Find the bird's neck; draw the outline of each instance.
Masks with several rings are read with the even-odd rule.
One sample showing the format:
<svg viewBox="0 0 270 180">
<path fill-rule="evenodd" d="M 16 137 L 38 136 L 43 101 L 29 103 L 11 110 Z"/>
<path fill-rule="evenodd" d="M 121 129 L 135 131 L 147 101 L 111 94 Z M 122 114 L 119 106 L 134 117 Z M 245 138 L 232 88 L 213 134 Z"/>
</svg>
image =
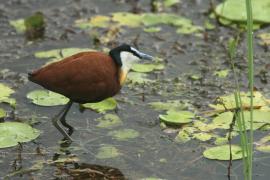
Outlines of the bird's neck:
<svg viewBox="0 0 270 180">
<path fill-rule="evenodd" d="M 119 73 L 118 77 L 119 75 L 119 80 L 120 86 L 124 86 L 123 85 L 125 82 L 127 77 L 128 71 L 128 70 L 121 68 L 119 68 Z"/>
</svg>

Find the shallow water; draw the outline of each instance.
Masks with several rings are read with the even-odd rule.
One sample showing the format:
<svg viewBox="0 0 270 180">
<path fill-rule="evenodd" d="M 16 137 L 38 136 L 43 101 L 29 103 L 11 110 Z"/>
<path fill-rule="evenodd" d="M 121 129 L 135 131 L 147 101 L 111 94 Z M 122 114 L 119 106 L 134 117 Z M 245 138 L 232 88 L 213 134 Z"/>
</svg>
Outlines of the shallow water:
<svg viewBox="0 0 270 180">
<path fill-rule="evenodd" d="M 0 0 L 0 70 L 7 69 L 16 74 L 0 80 L 12 86 L 16 91 L 14 96 L 17 100 L 16 119 L 24 121 L 32 118 L 39 122 L 33 126 L 43 132 L 34 142 L 23 143 L 21 151 L 19 147 L 0 149 L 1 170 L 0 175 L 2 177 L 21 168 L 29 169 L 38 160 L 51 160 L 55 157 L 55 153 L 60 153 L 60 157 L 67 157 L 70 153 L 79 158 L 79 163 L 95 164 L 113 167 L 119 169 L 127 179 L 136 179 L 148 177 L 157 177 L 171 180 L 208 179 L 227 179 L 227 162 L 214 161 L 203 158 L 201 153 L 210 144 L 193 140 L 184 144 L 174 142 L 174 134 L 167 134 L 162 131 L 159 125 L 158 112 L 150 108 L 146 103 L 160 100 L 173 99 L 187 100 L 199 110 L 207 110 L 209 104 L 218 96 L 231 91 L 234 83 L 229 81 L 232 75 L 223 80 L 215 78 L 211 75 L 213 71 L 229 67 L 227 62 L 226 41 L 231 36 L 237 34 L 235 30 L 217 25 L 216 30 L 209 32 L 207 40 L 197 37 L 176 34 L 173 27 L 164 26 L 162 31 L 156 35 L 145 33 L 140 28 L 132 29 L 127 28 L 116 41 L 132 43 L 139 33 L 138 45 L 140 49 L 165 59 L 169 62 L 163 73 L 151 76 L 161 83 L 161 94 L 152 93 L 151 87 L 123 88 L 120 94 L 116 96 L 117 100 L 126 98 L 133 103 L 119 101 L 119 108 L 117 114 L 123 121 L 123 127 L 134 129 L 140 133 L 140 137 L 126 141 L 118 141 L 107 135 L 108 130 L 96 128 L 95 119 L 103 115 L 87 110 L 81 113 L 77 104 L 73 105 L 67 117 L 67 121 L 76 128 L 72 136 L 76 141 L 71 144 L 67 150 L 60 149 L 61 134 L 51 125 L 50 118 L 59 111 L 62 107 L 40 107 L 33 104 L 24 96 L 30 91 L 41 87 L 24 80 L 28 71 L 35 69 L 44 64 L 46 60 L 37 59 L 33 55 L 36 51 L 67 47 L 93 48 L 93 39 L 85 32 L 73 27 L 74 20 L 81 18 L 90 17 L 96 14 L 102 14 L 107 15 L 112 12 L 127 11 L 132 9 L 131 3 L 120 3 L 120 1 L 96 0 L 89 1 L 83 0 L 49 0 L 45 1 L 29 0 Z M 8 24 L 9 20 L 27 16 L 37 11 L 41 11 L 46 15 L 47 26 L 45 39 L 32 43 L 27 42 L 23 35 L 19 35 Z M 195 24 L 202 25 L 207 17 L 203 14 L 209 9 L 209 1 L 193 1 L 184 2 L 176 9 L 170 10 L 192 19 Z M 10 179 L 55 179 L 59 178 L 72 179 L 65 171 L 63 167 L 45 164 L 40 171 L 30 171 L 20 176 L 15 176 Z M 269 154 L 255 152 L 254 172 L 254 180 L 266 180 L 270 174 L 269 170 Z M 114 145 L 122 153 L 120 157 L 105 160 L 97 159 L 95 155 L 100 147 L 105 144 Z M 256 45 L 256 54 L 255 61 L 257 65 L 256 74 L 269 58 L 269 53 Z M 234 161 L 231 174 L 233 180 L 243 179 L 241 161 Z M 240 44 L 237 61 L 240 68 L 245 72 L 247 67 L 244 62 L 245 42 Z M 174 90 L 174 84 L 165 83 L 161 80 L 179 78 L 183 86 L 178 90 Z M 261 83 L 257 77 L 255 84 L 264 94 L 268 94 L 269 85 Z M 196 82 L 192 83 L 187 77 L 193 74 L 201 74 L 204 80 L 200 83 Z M 143 11 L 150 11 L 149 1 L 144 1 L 139 4 Z M 184 52 L 179 51 L 172 47 L 177 42 Z M 246 77 L 238 77 L 245 83 Z M 11 110 L 5 105 L 0 105 L 6 109 Z M 142 91 L 144 95 L 144 101 L 142 101 Z M 70 164 L 64 168 L 72 168 Z M 267 31 L 268 27 L 261 31 Z M 165 96 L 166 92 L 172 92 Z"/>
</svg>

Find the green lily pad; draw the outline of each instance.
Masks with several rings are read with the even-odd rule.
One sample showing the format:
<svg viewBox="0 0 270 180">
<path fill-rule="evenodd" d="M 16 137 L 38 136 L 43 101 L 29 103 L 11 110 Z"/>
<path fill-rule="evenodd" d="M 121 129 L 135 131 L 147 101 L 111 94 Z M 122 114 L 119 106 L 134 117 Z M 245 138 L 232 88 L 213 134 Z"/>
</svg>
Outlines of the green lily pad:
<svg viewBox="0 0 270 180">
<path fill-rule="evenodd" d="M 55 49 L 44 51 L 39 51 L 34 54 L 35 57 L 38 58 L 46 58 L 50 59 L 49 63 L 55 62 L 63 59 L 72 55 L 82 52 L 95 51 L 95 50 L 87 48 L 62 48 L 60 49 Z"/>
<path fill-rule="evenodd" d="M 192 118 L 194 118 L 195 114 L 191 112 L 187 111 L 177 111 L 171 110 L 166 112 L 168 113 L 165 115 L 159 115 L 159 117 L 163 122 L 167 124 L 178 125 L 185 123 L 188 123 L 192 121 Z"/>
<path fill-rule="evenodd" d="M 24 21 L 24 19 L 18 19 L 16 20 L 11 20 L 9 23 L 11 26 L 15 28 L 18 33 L 22 33 L 26 31 L 26 27 Z"/>
<path fill-rule="evenodd" d="M 213 136 L 213 134 L 202 132 L 198 133 L 193 134 L 193 137 L 198 140 L 203 141 L 203 142 L 206 141 L 210 140 Z"/>
<path fill-rule="evenodd" d="M 270 151 L 270 142 L 269 144 L 270 140 L 270 135 L 268 135 L 264 137 L 259 140 L 256 144 L 257 144 L 256 148 L 258 151 L 265 152 L 269 153 Z"/>
<path fill-rule="evenodd" d="M 109 26 L 110 24 L 110 17 L 106 16 L 98 15 L 93 17 L 90 20 L 86 19 L 87 20 L 83 19 L 82 19 L 75 21 L 75 26 L 80 28 L 83 29 L 87 29 L 93 27 L 105 28 Z"/>
<path fill-rule="evenodd" d="M 174 5 L 180 3 L 180 0 L 164 0 L 164 5 L 165 7 L 169 7 Z"/>
<path fill-rule="evenodd" d="M 134 28 L 140 27 L 143 25 L 148 27 L 146 28 L 152 28 L 149 26 L 155 26 L 161 24 L 171 25 L 173 26 L 178 27 L 178 32 L 187 34 L 188 33 L 199 32 L 203 29 L 201 27 L 193 25 L 191 20 L 185 18 L 178 15 L 167 13 L 157 13 L 159 14 L 149 13 L 136 14 L 125 12 L 116 12 L 111 14 L 111 18 L 110 16 L 105 17 L 103 16 L 92 17 L 90 21 L 88 20 L 77 20 L 75 23 L 76 26 L 81 28 L 84 29 L 89 27 L 93 27 L 95 23 L 97 24 L 96 27 L 106 27 L 107 29 L 108 24 L 115 24 L 118 26 L 124 26 Z M 170 0 L 171 2 L 167 3 L 170 4 L 177 3 Z M 149 30 L 153 31 L 153 28 Z M 94 20 L 98 22 L 94 22 L 93 23 Z"/>
<path fill-rule="evenodd" d="M 137 27 L 141 25 L 143 16 L 137 14 L 122 12 L 117 12 L 112 14 L 112 20 L 118 23 L 119 25 L 124 26 L 133 27 Z"/>
<path fill-rule="evenodd" d="M 190 135 L 187 131 L 183 130 L 179 131 L 179 132 L 175 138 L 175 141 L 179 143 L 183 143 L 187 142 L 192 139 L 190 136 Z"/>
<path fill-rule="evenodd" d="M 116 139 L 122 141 L 123 141 L 135 138 L 139 136 L 139 132 L 132 129 L 120 129 L 122 130 L 117 130 L 109 132 L 108 135 L 112 136 Z"/>
<path fill-rule="evenodd" d="M 96 103 L 88 103 L 81 105 L 85 108 L 88 108 L 98 112 L 101 113 L 111 110 L 114 110 L 117 106 L 117 101 L 113 98 L 108 98 L 100 102 Z"/>
<path fill-rule="evenodd" d="M 15 92 L 13 91 L 15 90 L 13 90 L 9 87 L 1 83 L 0 84 L 0 104 L 1 102 L 10 104 L 13 107 L 15 107 L 16 103 L 16 100 L 13 98 L 8 97 Z"/>
<path fill-rule="evenodd" d="M 227 0 L 215 7 L 215 12 L 217 15 L 232 21 L 243 22 L 247 20 L 246 8 L 246 4 L 245 0 Z M 252 1 L 252 5 L 253 17 L 254 22 L 257 22 L 270 23 L 270 11 L 269 0 L 255 0 L 257 1 Z"/>
<path fill-rule="evenodd" d="M 32 104 L 33 103 L 40 106 L 51 106 L 64 105 L 68 103 L 69 99 L 62 95 L 51 91 L 45 90 L 35 90 L 33 91 L 32 91 L 27 94 L 27 98 L 32 100 Z"/>
<path fill-rule="evenodd" d="M 225 112 L 218 115 L 218 116 L 213 119 L 212 123 L 208 124 L 209 127 L 210 125 L 213 129 L 217 128 L 222 129 L 229 129 L 230 127 L 230 125 L 233 119 L 233 113 L 231 112 Z M 266 111 L 258 110 L 254 110 L 253 113 L 253 128 L 254 130 L 258 129 L 267 123 L 270 123 L 270 112 Z M 250 128 L 250 111 L 244 111 L 244 117 L 246 130 L 249 130 Z M 239 131 L 239 129 L 236 121 L 234 129 L 235 130 Z"/>
<path fill-rule="evenodd" d="M 138 179 L 141 180 L 165 180 L 167 179 L 163 179 L 154 177 L 145 177 L 147 178 Z"/>
<path fill-rule="evenodd" d="M 15 90 L 13 90 L 9 87 L 1 83 L 0 84 L 0 102 L 2 98 L 3 99 L 4 99 L 8 97 L 15 92 L 13 91 Z"/>
<path fill-rule="evenodd" d="M 219 146 L 213 147 L 207 149 L 203 152 L 203 156 L 209 159 L 224 160 L 230 160 L 230 152 L 229 145 L 223 145 Z M 241 147 L 236 145 L 232 145 L 231 148 L 232 156 L 232 160 L 242 159 L 242 151 Z"/>
<path fill-rule="evenodd" d="M 270 33 L 261 33 L 257 35 L 258 39 L 259 37 L 261 41 L 258 43 L 261 45 L 270 45 Z"/>
<path fill-rule="evenodd" d="M 229 70 L 227 69 L 225 70 L 215 71 L 214 74 L 215 75 L 220 78 L 226 78 L 229 72 Z"/>
<path fill-rule="evenodd" d="M 111 114 L 104 114 L 106 115 L 102 117 L 95 120 L 99 122 L 97 125 L 97 127 L 102 128 L 113 128 L 119 126 L 121 126 L 123 124 L 121 120 L 117 115 Z"/>
<path fill-rule="evenodd" d="M 130 72 L 129 74 L 128 72 L 127 79 L 127 83 L 136 84 L 141 84 L 155 82 L 152 80 L 147 78 L 147 74 L 143 73 L 135 72 Z"/>
<path fill-rule="evenodd" d="M 155 70 L 163 70 L 165 66 L 162 64 L 134 64 L 131 69 L 136 72 L 147 73 L 147 72 L 151 72 Z"/>
<path fill-rule="evenodd" d="M 5 123 L 0 123 L 0 148 L 3 148 L 15 146 L 19 143 L 17 142 L 28 142 L 32 140 L 37 138 L 40 134 L 40 131 L 36 129 L 33 128 L 27 124 L 23 123 L 15 122 L 3 122 Z"/>
<path fill-rule="evenodd" d="M 269 100 L 264 97 L 260 92 L 256 91 L 254 93 L 253 102 L 253 106 L 258 107 L 268 106 L 269 104 Z M 228 95 L 219 97 L 219 101 L 223 102 L 223 103 L 227 109 L 235 109 L 236 107 L 234 94 L 230 94 Z M 240 93 L 242 104 L 243 107 L 246 108 L 250 107 L 250 94 L 249 92 L 245 93 L 246 92 L 240 92 Z M 210 104 L 209 106 L 217 110 L 223 111 L 225 110 L 223 105 L 221 104 L 215 104 L 217 105 Z"/>
<path fill-rule="evenodd" d="M 158 110 L 182 110 L 186 108 L 186 105 L 178 100 L 169 100 L 171 101 L 161 102 L 154 102 L 148 103 L 153 109 Z"/>
<path fill-rule="evenodd" d="M 99 159 L 106 159 L 118 157 L 120 155 L 121 155 L 118 150 L 118 149 L 111 145 L 105 145 L 101 147 L 100 147 L 98 151 L 98 152 L 95 157 Z"/>
<path fill-rule="evenodd" d="M 159 32 L 161 31 L 161 27 L 147 27 L 149 28 L 144 28 L 144 32 L 152 33 Z"/>
<path fill-rule="evenodd" d="M 6 113 L 4 109 L 0 108 L 0 119 L 5 117 L 6 115 Z"/>
</svg>

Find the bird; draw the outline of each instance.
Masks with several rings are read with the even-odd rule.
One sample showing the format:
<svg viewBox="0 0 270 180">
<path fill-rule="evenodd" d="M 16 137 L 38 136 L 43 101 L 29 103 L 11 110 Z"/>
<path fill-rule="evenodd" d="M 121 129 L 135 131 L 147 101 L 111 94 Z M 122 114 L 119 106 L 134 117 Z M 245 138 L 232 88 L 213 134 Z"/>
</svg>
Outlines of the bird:
<svg viewBox="0 0 270 180">
<path fill-rule="evenodd" d="M 99 102 L 115 95 L 119 92 L 124 84 L 128 73 L 134 63 L 139 63 L 141 59 L 152 60 L 153 56 L 146 54 L 127 44 L 122 44 L 110 50 L 108 54 L 96 51 L 85 52 L 81 52 L 71 56 L 67 57 L 62 60 L 50 64 L 28 73 L 28 79 L 32 82 L 37 84 L 49 90 L 63 95 L 70 99 L 64 107 L 56 116 L 52 118 L 52 123 L 64 137 L 64 139 L 71 142 L 74 140 L 70 137 L 74 130 L 73 127 L 66 122 L 66 116 L 73 103 L 77 103 L 81 104 L 88 103 L 94 103 Z M 69 130 L 67 132 L 60 124 Z"/>
</svg>

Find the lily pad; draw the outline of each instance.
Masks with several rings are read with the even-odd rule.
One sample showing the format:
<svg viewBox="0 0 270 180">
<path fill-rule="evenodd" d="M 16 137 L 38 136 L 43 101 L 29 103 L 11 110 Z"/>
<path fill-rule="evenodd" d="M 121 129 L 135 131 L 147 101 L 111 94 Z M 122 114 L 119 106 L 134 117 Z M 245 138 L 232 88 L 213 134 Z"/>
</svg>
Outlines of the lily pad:
<svg viewBox="0 0 270 180">
<path fill-rule="evenodd" d="M 27 98 L 32 100 L 32 104 L 33 103 L 40 106 L 51 106 L 64 105 L 68 103 L 69 99 L 62 95 L 51 91 L 45 90 L 35 90 L 33 91 L 32 91 L 27 94 Z"/>
<path fill-rule="evenodd" d="M 118 150 L 118 149 L 111 145 L 105 145 L 101 147 L 100 147 L 97 154 L 96 153 L 96 158 L 101 159 L 105 159 L 114 158 L 120 155 L 121 155 Z"/>
<path fill-rule="evenodd" d="M 183 143 L 187 142 L 192 139 L 190 136 L 190 135 L 187 131 L 183 130 L 181 130 L 182 131 L 179 131 L 178 135 L 175 137 L 175 141 L 179 143 Z"/>
<path fill-rule="evenodd" d="M 13 26 L 16 30 L 18 33 L 22 33 L 26 31 L 26 27 L 24 21 L 24 19 L 19 19 L 15 20 L 12 20 L 9 22 L 11 26 Z"/>
<path fill-rule="evenodd" d="M 8 97 L 15 92 L 13 91 L 15 90 L 13 90 L 9 87 L 1 83 L 0 84 L 0 103 L 2 102 L 10 104 L 13 107 L 15 107 L 16 103 L 16 100 L 13 98 Z"/>
<path fill-rule="evenodd" d="M 119 126 L 123 124 L 121 120 L 117 115 L 111 114 L 105 114 L 105 116 L 97 119 L 95 120 L 99 122 L 97 125 L 97 127 L 102 128 L 113 128 Z"/>
<path fill-rule="evenodd" d="M 270 142 L 269 144 L 270 140 L 270 135 L 268 135 L 264 137 L 259 140 L 256 147 L 257 150 L 263 152 L 268 152 L 269 154 L 270 150 Z"/>
<path fill-rule="evenodd" d="M 108 135 L 112 136 L 116 139 L 121 141 L 130 140 L 128 139 L 133 139 L 139 136 L 139 132 L 132 129 L 123 129 L 121 130 L 117 130 L 109 132 Z"/>
<path fill-rule="evenodd" d="M 230 127 L 230 125 L 233 119 L 233 113 L 231 112 L 225 112 L 218 115 L 218 116 L 213 119 L 212 123 L 208 124 L 209 127 L 210 125 L 213 129 L 217 128 L 222 129 L 229 129 Z M 270 112 L 259 110 L 254 110 L 253 113 L 253 128 L 254 130 L 258 129 L 267 123 L 270 123 Z M 244 118 L 245 122 L 246 130 L 249 130 L 250 128 L 250 111 L 244 111 Z M 237 123 L 235 123 L 235 125 L 234 130 L 240 131 L 239 130 Z"/>
<path fill-rule="evenodd" d="M 228 95 L 227 95 L 219 97 L 219 101 L 224 103 L 222 104 L 224 104 L 223 106 L 221 103 L 216 105 L 210 104 L 209 106 L 217 110 L 224 111 L 224 106 L 228 109 L 235 109 L 236 107 L 234 94 L 230 94 Z M 258 107 L 268 106 L 269 104 L 269 100 L 264 97 L 260 92 L 256 91 L 254 93 L 253 102 L 253 106 Z M 250 106 L 250 94 L 249 92 L 245 93 L 246 92 L 242 92 L 240 93 L 242 104 L 242 106 L 245 108 L 249 108 Z"/>
<path fill-rule="evenodd" d="M 178 125 L 191 122 L 195 115 L 194 113 L 187 111 L 177 111 L 171 110 L 166 112 L 168 113 L 165 115 L 159 115 L 159 117 L 163 122 L 167 124 Z"/>
<path fill-rule="evenodd" d="M 229 72 L 229 70 L 227 69 L 225 70 L 215 71 L 214 74 L 215 75 L 220 78 L 226 78 Z"/>
<path fill-rule="evenodd" d="M 127 79 L 127 83 L 136 84 L 141 84 L 155 82 L 152 80 L 147 78 L 147 74 L 143 73 L 135 72 L 130 72 L 129 74 L 128 72 Z"/>
<path fill-rule="evenodd" d="M 227 0 L 215 7 L 215 13 L 222 17 L 232 21 L 243 22 L 247 20 L 246 8 L 246 4 L 245 0 Z M 252 5 L 253 17 L 254 22 L 257 22 L 270 23 L 270 11 L 269 0 L 255 0 L 257 1 L 252 1 Z"/>
<path fill-rule="evenodd" d="M 4 109 L 0 108 L 0 119 L 5 117 L 6 115 L 6 113 Z"/>
<path fill-rule="evenodd" d="M 164 0 L 164 5 L 165 7 L 169 7 L 174 5 L 180 3 L 180 0 Z"/>
<path fill-rule="evenodd" d="M 213 136 L 213 134 L 202 132 L 198 133 L 193 134 L 193 137 L 198 140 L 203 141 L 203 142 L 206 141 L 210 140 Z"/>
<path fill-rule="evenodd" d="M 85 108 L 88 108 L 98 112 L 101 113 L 111 110 L 114 110 L 117 106 L 117 101 L 113 98 L 108 98 L 100 102 L 96 103 L 88 103 L 81 105 Z"/>
<path fill-rule="evenodd" d="M 178 27 L 178 32 L 187 34 L 188 33 L 198 32 L 202 30 L 202 28 L 198 26 L 193 25 L 191 20 L 188 19 L 175 14 L 165 13 L 160 13 L 156 14 L 152 13 L 147 13 L 137 14 L 125 12 L 116 12 L 111 14 L 111 16 L 106 16 L 109 18 L 107 18 L 103 16 L 92 17 L 90 21 L 88 20 L 78 20 L 75 22 L 76 26 L 81 28 L 84 29 L 93 26 L 93 21 L 97 19 L 97 23 L 99 27 L 106 27 L 108 22 L 110 20 L 119 27 L 120 26 L 124 26 L 134 28 L 140 27 L 143 25 L 148 27 L 146 28 L 151 28 L 150 26 L 153 26 L 161 24 L 171 25 L 177 27 Z M 166 4 L 171 5 L 175 3 L 177 3 L 170 0 L 172 2 L 170 2 Z"/>
<path fill-rule="evenodd" d="M 44 51 L 39 51 L 34 54 L 35 57 L 38 58 L 46 58 L 50 59 L 50 63 L 58 61 L 75 54 L 82 52 L 95 51 L 95 50 L 87 48 L 63 48 L 59 49 L 55 49 Z"/>
<path fill-rule="evenodd" d="M 28 142 L 32 140 L 37 138 L 40 134 L 40 131 L 36 129 L 33 128 L 27 124 L 23 123 L 15 122 L 3 122 L 5 123 L 0 123 L 0 148 L 3 148 L 15 146 L 19 143 L 17 142 Z"/>
<path fill-rule="evenodd" d="M 159 27 L 147 27 L 149 28 L 144 28 L 144 32 L 153 33 L 162 31 L 161 30 L 161 28 Z"/>
<path fill-rule="evenodd" d="M 82 19 L 75 21 L 75 26 L 81 28 L 81 29 L 85 29 L 93 27 L 97 27 L 104 28 L 108 27 L 110 23 L 110 17 L 106 16 L 98 15 L 93 17 L 89 20 Z"/>
<path fill-rule="evenodd" d="M 124 26 L 133 27 L 137 27 L 141 25 L 143 16 L 131 13 L 121 12 L 117 12 L 112 14 L 112 20 L 118 23 L 119 25 Z"/>
<path fill-rule="evenodd" d="M 224 160 L 230 160 L 230 152 L 229 145 L 223 145 L 219 146 L 213 147 L 207 149 L 203 152 L 203 156 L 209 159 Z M 231 148 L 232 156 L 232 160 L 242 159 L 242 150 L 240 146 L 236 145 L 232 145 Z"/>
<path fill-rule="evenodd" d="M 147 73 L 147 72 L 151 72 L 155 70 L 163 70 L 165 66 L 162 64 L 134 64 L 131 69 L 136 72 Z"/>
<path fill-rule="evenodd" d="M 182 110 L 186 108 L 186 105 L 178 100 L 169 100 L 171 101 L 161 102 L 154 102 L 148 103 L 153 109 L 158 110 Z"/>
<path fill-rule="evenodd" d="M 261 33 L 256 36 L 259 37 L 261 41 L 258 43 L 261 45 L 270 45 L 270 33 Z"/>
</svg>

